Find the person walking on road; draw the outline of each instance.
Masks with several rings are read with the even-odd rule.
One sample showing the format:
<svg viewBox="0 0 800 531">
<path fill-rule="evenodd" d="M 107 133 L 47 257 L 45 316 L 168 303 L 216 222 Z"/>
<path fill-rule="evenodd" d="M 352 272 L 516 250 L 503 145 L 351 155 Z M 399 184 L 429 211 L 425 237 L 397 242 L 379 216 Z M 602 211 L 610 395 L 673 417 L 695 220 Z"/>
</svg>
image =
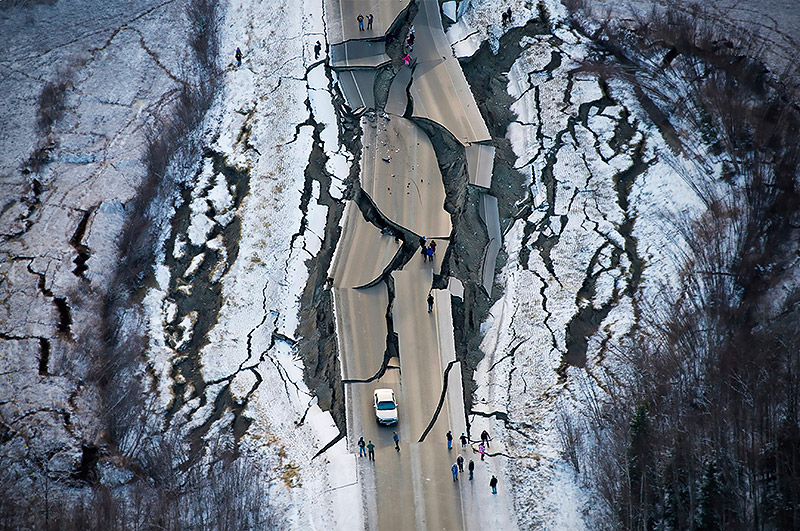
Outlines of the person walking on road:
<svg viewBox="0 0 800 531">
<path fill-rule="evenodd" d="M 481 458 L 482 462 L 484 460 L 485 452 L 485 448 L 483 443 L 480 443 L 478 448 Z"/>
<path fill-rule="evenodd" d="M 366 448 L 365 450 L 366 444 L 364 440 L 361 436 L 358 442 L 359 453 L 359 457 L 363 457 L 366 456 Z"/>
<path fill-rule="evenodd" d="M 425 252 L 426 252 L 427 260 L 429 260 L 432 264 L 434 260 L 433 255 L 433 249 L 430 247 L 428 247 Z"/>
<path fill-rule="evenodd" d="M 469 477 L 469 481 L 473 480 L 474 469 L 475 467 L 474 461 L 471 458 L 468 465 Z"/>
<path fill-rule="evenodd" d="M 241 66 L 242 59 L 243 55 L 240 49 L 240 48 L 237 47 L 235 53 L 235 58 L 237 62 L 237 66 Z"/>
<path fill-rule="evenodd" d="M 435 255 L 436 247 L 436 245 L 435 240 L 431 240 L 429 246 L 433 255 Z"/>
<path fill-rule="evenodd" d="M 493 475 L 491 479 L 489 484 L 492 489 L 492 493 L 496 495 L 497 493 L 497 485 L 498 481 L 496 477 Z"/>
<path fill-rule="evenodd" d="M 375 460 L 374 451 L 375 446 L 372 442 L 371 439 L 367 445 L 369 460 L 373 461 Z"/>
<path fill-rule="evenodd" d="M 465 450 L 466 449 L 466 445 L 468 441 L 466 436 L 465 433 L 462 432 L 461 437 L 460 435 L 460 440 L 462 448 L 462 450 Z"/>
<path fill-rule="evenodd" d="M 448 450 L 452 450 L 452 446 L 453 436 L 451 431 L 448 431 L 446 435 Z"/>
<path fill-rule="evenodd" d="M 423 244 L 420 251 L 422 256 L 423 256 L 423 261 L 425 261 L 426 262 L 428 257 L 427 253 L 427 249 L 426 245 Z"/>
<path fill-rule="evenodd" d="M 459 455 L 457 458 L 456 462 L 458 466 L 459 470 L 459 472 L 463 474 L 464 470 L 464 460 L 463 456 Z"/>
<path fill-rule="evenodd" d="M 357 18 L 359 29 L 359 31 L 364 31 L 364 18 L 363 14 L 360 13 Z"/>
<path fill-rule="evenodd" d="M 454 482 L 458 480 L 458 467 L 456 463 L 454 463 L 451 468 L 453 479 Z"/>
<path fill-rule="evenodd" d="M 321 45 L 320 41 L 316 41 L 316 43 L 314 47 L 315 59 L 319 59 L 319 57 L 321 50 Z"/>
<path fill-rule="evenodd" d="M 487 431 L 483 430 L 481 434 L 481 440 L 485 446 L 487 449 L 490 445 L 489 446 L 490 437 Z"/>
<path fill-rule="evenodd" d="M 393 433 L 393 438 L 395 445 L 396 451 L 398 451 L 398 453 L 400 449 L 399 446 L 399 436 L 395 430 Z"/>
<path fill-rule="evenodd" d="M 427 299 L 428 309 L 428 313 L 432 313 L 433 306 L 434 302 L 434 298 L 431 292 L 428 296 Z"/>
<path fill-rule="evenodd" d="M 367 18 L 367 28 L 368 30 L 372 30 L 373 28 L 373 21 L 374 19 L 373 14 L 370 13 Z"/>
</svg>

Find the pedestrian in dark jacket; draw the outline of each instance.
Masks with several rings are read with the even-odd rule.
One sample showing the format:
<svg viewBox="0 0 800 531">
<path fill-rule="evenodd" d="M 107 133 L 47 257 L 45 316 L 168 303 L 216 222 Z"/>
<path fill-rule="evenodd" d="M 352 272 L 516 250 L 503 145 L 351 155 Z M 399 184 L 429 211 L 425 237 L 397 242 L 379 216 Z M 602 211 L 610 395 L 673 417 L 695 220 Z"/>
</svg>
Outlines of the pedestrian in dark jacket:
<svg viewBox="0 0 800 531">
<path fill-rule="evenodd" d="M 357 18 L 359 29 L 359 31 L 363 31 L 364 29 L 364 18 L 363 14 L 359 14 Z"/>
<path fill-rule="evenodd" d="M 459 455 L 457 458 L 456 462 L 458 466 L 460 472 L 463 474 L 464 470 L 464 465 L 463 467 L 464 460 L 463 456 Z"/>
<path fill-rule="evenodd" d="M 314 47 L 315 59 L 318 59 L 321 51 L 321 43 L 318 41 L 316 41 L 316 43 Z"/>
<path fill-rule="evenodd" d="M 399 436 L 395 430 L 393 433 L 393 438 L 395 445 L 396 450 L 399 452 L 400 448 L 399 447 Z"/>
<path fill-rule="evenodd" d="M 434 298 L 431 292 L 430 292 L 427 298 L 428 308 L 428 313 L 432 313 L 433 306 L 434 302 Z"/>
<path fill-rule="evenodd" d="M 370 13 L 367 18 L 367 28 L 368 30 L 372 30 L 373 22 L 374 19 L 373 14 Z"/>
<path fill-rule="evenodd" d="M 432 252 L 432 254 L 435 254 L 436 248 L 436 244 L 435 240 L 431 240 L 429 246 Z"/>
<path fill-rule="evenodd" d="M 367 445 L 369 460 L 375 461 L 374 450 L 375 446 L 372 442 L 371 439 Z"/>
<path fill-rule="evenodd" d="M 490 438 L 488 432 L 484 429 L 481 434 L 481 440 L 485 446 L 485 447 L 489 448 L 489 442 Z"/>
<path fill-rule="evenodd" d="M 363 438 L 364 437 L 361 437 L 358 442 L 359 453 L 359 457 L 367 456 L 366 455 L 366 450 L 365 448 L 366 444 Z"/>
<path fill-rule="evenodd" d="M 235 54 L 235 58 L 237 61 L 237 66 L 241 66 L 241 63 L 243 55 L 240 49 L 240 48 L 237 47 Z"/>
<path fill-rule="evenodd" d="M 471 458 L 468 465 L 469 477 L 469 481 L 473 480 L 473 475 L 475 466 L 474 462 Z"/>
<path fill-rule="evenodd" d="M 452 450 L 452 446 L 453 436 L 451 431 L 448 431 L 446 435 L 448 450 Z"/>
<path fill-rule="evenodd" d="M 492 494 L 497 494 L 497 485 L 498 481 L 496 477 L 493 475 L 491 479 L 489 484 L 492 489 Z"/>
<path fill-rule="evenodd" d="M 462 445 L 462 450 L 465 450 L 467 442 L 468 442 L 466 435 L 463 432 L 460 437 L 461 447 Z"/>
</svg>

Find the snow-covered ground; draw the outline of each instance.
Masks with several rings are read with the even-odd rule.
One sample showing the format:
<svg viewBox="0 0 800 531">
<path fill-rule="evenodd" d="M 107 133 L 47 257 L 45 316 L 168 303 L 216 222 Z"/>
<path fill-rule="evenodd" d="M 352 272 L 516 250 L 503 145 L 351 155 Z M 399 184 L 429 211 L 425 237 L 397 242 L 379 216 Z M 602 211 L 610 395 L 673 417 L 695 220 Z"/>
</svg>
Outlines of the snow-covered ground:
<svg viewBox="0 0 800 531">
<path fill-rule="evenodd" d="M 520 529 L 594 529 L 592 490 L 586 487 L 564 453 L 563 426 L 565 419 L 580 432 L 614 381 L 625 381 L 626 360 L 615 357 L 616 348 L 636 323 L 638 301 L 654 297 L 661 286 L 674 280 L 680 243 L 668 220 L 692 218 L 704 209 L 702 203 L 674 166 L 690 163 L 674 154 L 639 104 L 630 86 L 613 81 L 604 89 L 593 74 L 574 71 L 591 52 L 585 38 L 568 28 L 563 5 L 546 1 L 553 35 L 523 37 L 523 51 L 507 75 L 516 119 L 506 132 L 517 159 L 516 168 L 527 176 L 532 204 L 531 214 L 512 223 L 503 237 L 508 260 L 496 280 L 503 288 L 503 297 L 495 303 L 482 327 L 484 356 L 476 372 L 473 431 L 486 427 L 503 446 Z M 483 37 L 497 50 L 503 30 L 499 14 L 511 5 L 518 25 L 529 18 L 520 2 L 473 2 L 460 23 L 451 28 L 450 39 L 460 55 L 471 55 Z M 508 421 L 481 416 L 506 412 Z M 592 465 L 578 456 L 580 467 Z"/>
<path fill-rule="evenodd" d="M 325 31 L 320 0 L 306 0 L 303 5 L 246 0 L 234 2 L 226 12 L 221 41 L 227 53 L 239 46 L 245 56 L 240 68 L 231 62 L 225 72 L 224 89 L 206 119 L 205 134 L 209 147 L 225 156 L 225 164 L 249 175 L 249 190 L 235 213 L 227 210 L 236 191 L 205 159 L 191 184 L 191 215 L 185 234 L 165 235 L 187 244 L 175 247 L 176 258 L 185 259 L 183 253 L 194 254 L 182 281 L 182 290 L 193 290 L 193 274 L 210 249 L 224 248 L 224 233 L 209 240 L 215 225 L 224 230 L 236 215 L 241 225 L 237 260 L 213 267 L 226 271 L 217 281 L 221 287 L 222 307 L 199 355 L 201 381 L 205 383 L 205 407 L 193 384 L 185 386 L 180 417 L 186 419 L 186 433 L 210 421 L 218 398 L 229 391 L 234 403 L 247 403 L 241 415 L 251 423 L 239 445 L 275 472 L 271 500 L 286 511 L 281 527 L 321 529 L 336 528 L 347 529 L 360 522 L 361 498 L 355 487 L 355 462 L 343 439 L 315 460 L 314 455 L 339 434 L 330 414 L 321 410 L 303 381 L 303 368 L 293 345 L 299 317 L 299 298 L 308 277 L 306 260 L 318 253 L 325 230 L 327 208 L 319 203 L 320 183 L 310 182 L 310 197 L 303 198 L 315 124 L 321 124 L 320 145 L 328 158 L 328 171 L 332 175 L 331 196 L 341 198 L 341 182 L 346 178 L 352 158 L 340 145 L 337 122 L 324 63 Z M 174 400 L 172 371 L 181 358 L 182 339 L 154 337 L 150 363 L 158 372 L 164 409 Z M 163 330 L 175 317 L 169 278 L 164 278 L 148 297 L 152 331 Z M 230 426 L 235 414 L 226 409 L 215 425 Z M 313 49 L 317 40 L 322 44 L 323 54 L 316 60 Z M 181 333 L 188 338 L 194 320 Z M 211 427 L 206 434 L 212 436 L 218 429 Z"/>
<path fill-rule="evenodd" d="M 144 160 L 146 126 L 172 104 L 179 84 L 175 78 L 185 58 L 185 3 L 152 0 L 112 3 L 85 0 L 68 2 L 5 2 L 0 10 L 0 148 L 0 328 L 0 414 L 5 435 L 2 452 L 15 466 L 6 468 L 9 477 L 46 456 L 53 456 L 48 466 L 65 475 L 81 463 L 81 445 L 100 446 L 104 437 L 100 400 L 94 388 L 86 384 L 90 353 L 103 349 L 96 340 L 103 299 L 117 266 L 118 241 L 126 215 L 125 207 L 146 175 Z M 54 111 L 49 122 L 40 122 L 40 93 L 50 83 L 55 89 L 43 106 Z M 18 492 L 30 492 L 25 485 L 36 477 L 23 470 Z"/>
<path fill-rule="evenodd" d="M 151 346 L 147 354 L 159 405 L 184 432 L 214 439 L 238 422 L 249 423 L 239 446 L 273 471 L 272 501 L 285 512 L 285 528 L 354 529 L 364 522 L 354 463 L 342 439 L 316 459 L 315 454 L 339 435 L 330 414 L 321 410 L 303 380 L 304 369 L 295 348 L 301 294 L 308 277 L 306 260 L 319 252 L 328 212 L 319 197 L 341 198 L 353 158 L 341 144 L 324 61 L 326 42 L 321 0 L 286 1 L 236 0 L 226 5 L 221 40 L 224 67 L 221 92 L 201 127 L 205 145 L 219 157 L 200 157 L 186 179 L 185 203 L 165 206 L 169 216 L 187 208 L 187 226 L 164 224 L 162 238 L 175 240 L 160 249 L 155 285 L 145 297 Z M 503 238 L 508 260 L 496 280 L 504 292 L 482 325 L 484 358 L 475 375 L 473 433 L 486 429 L 494 436 L 491 450 L 504 453 L 501 492 L 513 494 L 520 529 L 592 529 L 591 495 L 561 450 L 564 419 L 581 429 L 612 381 L 625 379 L 625 363 L 614 348 L 635 324 L 637 300 L 649 299 L 674 279 L 681 244 L 669 220 L 695 216 L 703 207 L 676 167 L 692 165 L 670 149 L 625 83 L 611 82 L 605 90 L 593 75 L 572 71 L 590 53 L 586 40 L 568 28 L 562 4 L 549 0 L 544 3 L 555 36 L 525 37 L 522 54 L 507 74 L 516 120 L 507 130 L 520 172 L 528 178 L 532 208 L 529 215 L 510 224 Z M 1 11 L 0 140 L 5 155 L 0 163 L 2 246 L 0 264 L 0 397 L 6 453 L 19 461 L 40 452 L 50 455 L 49 466 L 67 473 L 81 460 L 81 445 L 103 440 L 97 396 L 81 382 L 87 366 L 82 338 L 91 336 L 98 298 L 112 278 L 126 206 L 144 177 L 145 127 L 173 104 L 186 55 L 183 2 L 137 0 L 123 5 L 88 2 L 34 3 Z M 463 16 L 448 33 L 458 56 L 471 56 L 485 39 L 497 51 L 503 32 L 537 15 L 539 6 L 524 0 L 471 0 L 458 6 Z M 64 84 L 64 114 L 50 126 L 37 126 L 38 94 L 48 81 Z M 326 153 L 331 190 L 305 175 L 315 141 L 314 124 L 323 125 L 318 146 Z M 213 289 L 220 293 L 221 308 L 182 306 L 183 297 Z M 773 40 L 779 59 L 795 48 L 793 33 L 776 29 Z M 185 349 L 203 338 L 194 370 L 185 369 Z M 720 1 L 717 12 L 745 19 L 750 10 Z M 759 9 L 760 25 L 771 28 L 775 20 Z M 50 160 L 39 170 L 31 160 L 44 152 Z M 503 27 L 500 14 L 511 6 L 512 23 Z M 240 67 L 232 57 L 237 46 L 245 53 Z M 322 43 L 322 57 L 314 58 L 315 42 Z M 177 261 L 187 265 L 182 271 L 170 270 Z M 203 319 L 216 312 L 207 331 Z"/>
</svg>

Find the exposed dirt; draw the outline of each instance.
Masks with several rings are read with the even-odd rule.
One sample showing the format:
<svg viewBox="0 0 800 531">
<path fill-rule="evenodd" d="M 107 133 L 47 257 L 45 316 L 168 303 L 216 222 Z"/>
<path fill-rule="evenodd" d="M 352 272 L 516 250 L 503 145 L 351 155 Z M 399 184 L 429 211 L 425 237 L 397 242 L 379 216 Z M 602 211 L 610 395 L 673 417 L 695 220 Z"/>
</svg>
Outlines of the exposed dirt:
<svg viewBox="0 0 800 531">
<path fill-rule="evenodd" d="M 206 404 L 206 383 L 200 369 L 200 352 L 208 342 L 207 334 L 217 322 L 219 312 L 223 302 L 221 293 L 222 287 L 219 281 L 237 257 L 241 229 L 239 216 L 235 216 L 224 227 L 216 223 L 208 236 L 209 240 L 223 235 L 224 249 L 212 249 L 205 245 L 194 245 L 190 242 L 185 242 L 182 254 L 176 258 L 175 247 L 180 235 L 187 233 L 191 215 L 190 205 L 194 181 L 186 183 L 182 191 L 182 201 L 173 218 L 171 237 L 166 241 L 165 262 L 172 272 L 168 298 L 178 306 L 175 316 L 165 327 L 182 357 L 174 363 L 170 377 L 173 382 L 173 401 L 167 411 L 168 418 L 175 414 L 191 399 L 199 397 L 199 408 Z M 194 453 L 202 448 L 202 437 L 216 420 L 228 410 L 234 411 L 233 433 L 240 436 L 246 429 L 249 421 L 241 416 L 245 404 L 236 404 L 231 395 L 228 382 L 216 396 L 212 413 L 206 421 L 192 433 L 192 449 Z M 211 160 L 214 172 L 224 176 L 228 189 L 234 194 L 232 210 L 236 211 L 249 191 L 249 174 L 227 165 L 223 155 L 209 150 L 202 157 Z M 184 338 L 185 333 L 182 324 L 188 316 L 194 320 L 191 338 Z M 188 271 L 195 257 L 204 254 L 202 262 L 194 272 Z M 212 187 L 210 182 L 208 188 L 199 193 L 204 194 Z M 201 162 L 198 171 L 198 175 L 204 166 Z M 209 215 L 215 215 L 213 208 Z"/>
<path fill-rule="evenodd" d="M 509 109 L 514 101 L 506 92 L 508 81 L 505 74 L 521 53 L 520 41 L 523 37 L 545 34 L 549 31 L 547 23 L 540 17 L 522 27 L 512 29 L 502 38 L 498 54 L 493 55 L 487 42 L 472 57 L 462 61 L 462 67 L 491 135 L 496 152 L 490 193 L 498 199 L 501 228 L 503 233 L 521 213 L 519 203 L 529 195 L 525 185 L 525 176 L 514 169 L 516 158 L 505 135 L 508 125 L 518 117 Z M 483 252 L 488 239 L 478 212 L 478 203 L 481 189 L 466 185 L 463 204 L 454 217 L 452 239 L 445 261 L 450 272 L 464 283 L 464 302 L 454 300 L 453 309 L 454 331 L 457 357 L 461 363 L 465 406 L 468 412 L 472 410 L 472 395 L 475 389 L 473 374 L 483 355 L 479 347 L 482 337 L 480 326 L 487 316 L 491 305 L 503 295 L 501 289 L 493 289 L 491 300 L 482 288 L 481 267 Z M 502 248 L 496 266 L 496 272 L 502 268 L 507 258 Z M 442 171 L 447 183 L 449 175 Z"/>
<path fill-rule="evenodd" d="M 305 382 L 317 397 L 319 407 L 330 411 L 341 434 L 346 432 L 344 396 L 336 337 L 332 293 L 326 285 L 327 274 L 341 231 L 340 222 L 344 209 L 344 203 L 329 196 L 330 178 L 325 168 L 327 160 L 319 139 L 320 127 L 316 126 L 314 132 L 314 144 L 306 171 L 306 181 L 317 180 L 320 184 L 320 203 L 328 207 L 324 238 L 319 252 L 307 262 L 309 276 L 301 298 L 300 323 L 296 334 L 303 339 L 298 344 L 299 354 L 302 358 L 305 371 Z"/>
</svg>

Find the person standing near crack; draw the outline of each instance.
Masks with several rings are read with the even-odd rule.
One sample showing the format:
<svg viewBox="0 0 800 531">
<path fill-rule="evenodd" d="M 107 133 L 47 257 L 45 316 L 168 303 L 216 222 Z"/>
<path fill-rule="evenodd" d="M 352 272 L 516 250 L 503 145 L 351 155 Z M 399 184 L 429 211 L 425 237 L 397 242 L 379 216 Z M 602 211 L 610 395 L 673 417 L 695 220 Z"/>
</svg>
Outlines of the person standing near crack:
<svg viewBox="0 0 800 531">
<path fill-rule="evenodd" d="M 427 299 L 428 309 L 428 313 L 432 313 L 433 306 L 434 302 L 434 298 L 431 292 L 428 296 Z M 449 431 L 448 434 L 448 440 L 452 442 L 452 435 Z"/>
<path fill-rule="evenodd" d="M 319 57 L 321 50 L 321 45 L 320 41 L 316 41 L 316 43 L 314 47 L 315 59 L 315 60 L 320 58 Z"/>
<path fill-rule="evenodd" d="M 243 55 L 240 49 L 240 48 L 237 47 L 235 53 L 235 58 L 237 62 L 237 66 L 241 66 L 242 60 Z"/>
</svg>

